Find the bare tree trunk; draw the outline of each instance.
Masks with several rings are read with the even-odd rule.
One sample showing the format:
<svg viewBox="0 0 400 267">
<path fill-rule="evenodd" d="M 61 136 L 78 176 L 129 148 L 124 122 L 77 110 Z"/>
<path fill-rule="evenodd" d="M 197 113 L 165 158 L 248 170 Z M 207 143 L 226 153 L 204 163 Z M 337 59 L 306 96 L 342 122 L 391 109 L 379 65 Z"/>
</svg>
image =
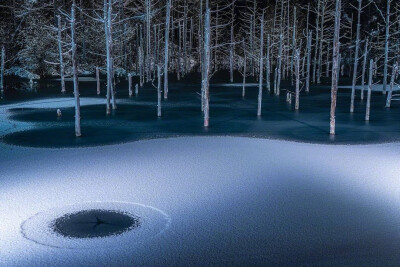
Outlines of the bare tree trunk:
<svg viewBox="0 0 400 267">
<path fill-rule="evenodd" d="M 390 32 L 389 34 L 390 18 L 390 8 L 391 0 L 387 0 L 387 6 L 386 19 L 385 23 L 386 23 L 385 43 L 384 63 L 383 85 L 383 89 L 382 93 L 385 94 L 386 94 L 387 81 L 387 71 L 388 73 L 387 67 L 388 63 L 389 43 L 389 38 Z"/>
<path fill-rule="evenodd" d="M 280 86 L 281 78 L 282 60 L 282 53 L 283 39 L 283 35 L 281 32 L 279 42 L 278 64 L 277 71 L 276 91 L 276 95 L 279 95 L 280 93 Z"/>
<path fill-rule="evenodd" d="M 276 66 L 274 73 L 274 94 L 277 95 L 277 74 L 278 70 L 276 69 L 278 69 Z"/>
<path fill-rule="evenodd" d="M 128 88 L 129 96 L 130 98 L 133 94 L 132 89 L 132 77 L 130 73 L 128 75 Z"/>
<path fill-rule="evenodd" d="M 372 83 L 373 71 L 374 61 L 372 58 L 370 61 L 369 75 L 368 90 L 367 98 L 366 111 L 365 121 L 369 121 L 370 113 L 370 103 L 371 99 Z"/>
<path fill-rule="evenodd" d="M 247 58 L 245 54 L 244 59 L 243 74 L 242 92 L 242 97 L 245 97 L 246 84 L 246 80 L 247 64 Z"/>
<path fill-rule="evenodd" d="M 96 67 L 96 77 L 97 91 L 97 95 L 100 95 L 100 80 L 99 73 L 99 69 L 100 68 Z"/>
<path fill-rule="evenodd" d="M 362 73 L 361 90 L 361 100 L 365 99 L 364 98 L 364 89 L 365 79 L 366 65 L 367 61 L 368 47 L 368 39 L 366 39 L 365 48 L 363 56 L 363 66 Z"/>
<path fill-rule="evenodd" d="M 164 99 L 168 99 L 168 71 L 169 47 L 169 35 L 170 21 L 171 1 L 172 0 L 168 0 L 166 8 L 166 12 L 165 29 L 165 37 L 164 60 Z"/>
<path fill-rule="evenodd" d="M 177 78 L 178 82 L 180 80 L 180 76 L 182 71 L 182 66 L 181 62 L 182 58 L 182 36 L 181 23 L 182 22 L 178 21 L 178 50 L 177 71 Z"/>
<path fill-rule="evenodd" d="M 299 102 L 300 84 L 300 51 L 298 48 L 295 53 L 295 66 L 296 84 L 296 93 L 295 106 L 295 110 L 298 110 L 299 108 Z"/>
<path fill-rule="evenodd" d="M 105 36 L 106 42 L 105 40 L 106 45 L 107 65 L 107 79 L 106 106 L 106 114 L 110 114 L 111 112 L 110 103 L 112 86 L 111 69 L 111 59 L 109 43 L 110 43 L 109 39 L 109 35 L 108 18 L 108 0 L 104 0 L 104 18 Z"/>
<path fill-rule="evenodd" d="M 296 22 L 297 24 L 296 17 L 296 7 L 294 7 L 293 10 L 293 23 L 292 40 L 292 57 L 290 67 L 291 77 L 291 81 L 293 85 L 293 75 L 294 61 L 296 50 Z"/>
<path fill-rule="evenodd" d="M 245 40 L 244 38 L 242 42 L 244 58 L 243 70 L 243 74 L 242 91 L 242 96 L 244 99 L 245 95 L 246 80 L 247 66 L 247 58 L 246 51 Z"/>
<path fill-rule="evenodd" d="M 340 27 L 341 5 L 341 0 L 336 0 L 335 23 L 334 33 L 333 48 L 333 59 L 332 76 L 331 99 L 330 123 L 330 134 L 335 136 L 335 117 L 336 105 L 337 95 L 339 67 L 340 64 L 339 59 L 340 53 L 339 49 Z"/>
<path fill-rule="evenodd" d="M 231 17 L 230 34 L 230 71 L 230 82 L 233 83 L 233 68 L 234 62 L 233 64 L 234 56 L 234 4 L 232 3 Z"/>
<path fill-rule="evenodd" d="M 315 49 L 314 53 L 313 70 L 313 83 L 317 82 L 316 81 L 316 77 L 317 61 L 317 57 L 318 51 L 317 46 L 319 42 L 319 25 L 320 11 L 320 7 L 321 3 L 319 2 L 322 0 L 318 0 L 317 12 L 316 21 L 316 34 Z"/>
<path fill-rule="evenodd" d="M 258 105 L 257 116 L 261 116 L 262 106 L 262 99 L 263 79 L 263 56 L 264 32 L 264 11 L 263 11 L 260 23 L 261 23 L 260 28 L 260 49 L 259 68 L 259 88 L 258 101 Z"/>
<path fill-rule="evenodd" d="M 309 29 L 309 19 L 310 7 L 310 3 L 308 3 L 307 12 L 306 26 L 307 42 L 307 50 L 308 48 L 309 32 L 310 32 Z M 305 71 L 305 65 L 306 57 L 304 57 L 302 67 L 302 77 L 306 76 L 305 75 L 304 73 Z M 310 46 L 311 48 L 311 45 Z"/>
<path fill-rule="evenodd" d="M 111 92 L 112 108 L 112 109 L 116 109 L 115 88 L 114 66 L 113 47 L 113 39 L 112 32 L 113 34 L 112 25 L 112 0 L 109 0 L 108 9 L 108 24 L 107 22 L 109 37 L 109 45 L 110 63 L 111 83 L 112 84 L 110 94 Z"/>
<path fill-rule="evenodd" d="M 0 91 L 3 92 L 4 90 L 4 78 L 5 62 L 5 49 L 4 45 L 2 45 L 1 54 L 1 58 L 0 75 Z"/>
<path fill-rule="evenodd" d="M 157 91 L 158 98 L 157 107 L 157 116 L 160 117 L 161 117 L 161 100 L 162 96 L 161 87 L 161 66 L 159 65 L 157 65 L 158 82 Z"/>
<path fill-rule="evenodd" d="M 306 86 L 305 91 L 308 92 L 309 92 L 310 84 L 310 75 L 311 57 L 311 47 L 312 35 L 312 31 L 309 31 L 308 35 L 307 46 L 307 63 L 306 80 Z"/>
<path fill-rule="evenodd" d="M 151 14 L 152 14 L 151 7 L 151 0 L 146 0 L 145 5 L 146 3 L 146 54 L 144 58 L 145 62 L 145 64 L 144 64 L 147 82 L 151 81 L 150 80 L 150 72 L 151 62 L 150 58 L 151 52 Z"/>
<path fill-rule="evenodd" d="M 183 58 L 184 56 L 183 65 L 184 63 L 183 70 L 183 75 L 186 75 L 188 67 L 186 66 L 188 65 L 187 62 L 187 16 L 188 10 L 187 5 L 187 0 L 185 0 L 184 7 L 184 12 L 183 29 Z"/>
<path fill-rule="evenodd" d="M 351 94 L 351 101 L 350 112 L 352 113 L 355 111 L 354 110 L 355 88 L 357 79 L 358 63 L 359 48 L 360 38 L 360 21 L 362 4 L 362 0 L 358 0 L 358 14 L 357 25 L 356 40 L 355 57 L 353 71 L 352 91 Z"/>
<path fill-rule="evenodd" d="M 72 6 L 71 9 L 71 23 L 70 21 L 71 29 L 71 48 L 72 58 L 71 56 L 72 62 L 73 84 L 74 88 L 75 108 L 75 134 L 77 137 L 81 136 L 80 114 L 80 101 L 79 92 L 78 81 L 78 77 L 77 70 L 78 72 L 77 51 L 76 43 L 75 22 L 75 0 L 73 0 Z"/>
<path fill-rule="evenodd" d="M 141 45 L 139 48 L 139 66 L 139 77 L 140 87 L 143 87 L 144 83 L 144 62 L 143 49 Z"/>
<path fill-rule="evenodd" d="M 325 12 L 326 4 L 327 4 L 325 0 L 321 0 L 323 1 L 322 6 L 321 25 L 320 29 L 319 44 L 318 67 L 317 65 L 317 84 L 320 84 L 321 82 L 322 68 L 322 57 L 323 51 L 324 33 L 325 16 Z"/>
<path fill-rule="evenodd" d="M 390 108 L 392 98 L 392 94 L 395 80 L 396 75 L 397 77 L 398 66 L 396 62 L 393 67 L 391 78 L 390 87 L 387 97 L 386 103 L 386 107 L 389 108 Z"/>
<path fill-rule="evenodd" d="M 208 8 L 207 7 L 205 16 L 204 41 L 204 74 L 203 78 L 204 98 L 204 127 L 208 127 L 209 125 L 209 83 L 210 61 L 210 29 L 211 31 L 210 22 L 210 9 Z"/>
<path fill-rule="evenodd" d="M 267 43 L 266 60 L 266 86 L 269 93 L 271 89 L 270 80 L 270 35 L 268 35 L 267 38 Z"/>
<path fill-rule="evenodd" d="M 58 44 L 60 69 L 61 87 L 61 92 L 64 93 L 66 92 L 65 85 L 64 68 L 63 55 L 62 48 L 61 29 L 61 19 L 60 15 L 57 15 L 57 20 L 58 24 L 57 33 Z"/>
</svg>

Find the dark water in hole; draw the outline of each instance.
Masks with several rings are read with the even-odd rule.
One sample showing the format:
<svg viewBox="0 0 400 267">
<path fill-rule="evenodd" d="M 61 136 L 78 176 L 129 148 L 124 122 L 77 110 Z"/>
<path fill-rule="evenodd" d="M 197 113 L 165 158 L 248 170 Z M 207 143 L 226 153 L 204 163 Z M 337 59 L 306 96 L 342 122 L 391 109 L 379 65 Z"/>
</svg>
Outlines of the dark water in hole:
<svg viewBox="0 0 400 267">
<path fill-rule="evenodd" d="M 247 87 L 245 99 L 241 97 L 242 86 L 225 86 L 213 84 L 210 90 L 210 127 L 205 130 L 200 106 L 200 88 L 197 76 L 189 76 L 179 83 L 171 81 L 168 100 L 162 102 L 162 118 L 157 118 L 157 93 L 155 88 L 148 85 L 139 89 L 139 95 L 129 98 L 127 81 L 122 81 L 117 87 L 117 100 L 125 99 L 111 115 L 105 115 L 105 105 L 82 106 L 81 111 L 82 137 L 77 139 L 74 135 L 74 108 L 62 108 L 63 117 L 59 119 L 56 115 L 56 109 L 12 109 L 10 120 L 34 123 L 34 129 L 23 131 L 16 131 L 2 137 L 4 142 L 15 145 L 45 147 L 62 147 L 93 146 L 162 137 L 197 135 L 221 135 L 244 136 L 280 139 L 304 142 L 331 144 L 358 144 L 400 141 L 400 106 L 398 101 L 394 102 L 391 109 L 385 109 L 385 97 L 380 93 L 373 93 L 372 97 L 370 122 L 365 122 L 365 110 L 366 100 L 361 101 L 359 90 L 356 94 L 355 113 L 349 114 L 350 96 L 350 89 L 339 89 L 336 118 L 336 135 L 333 139 L 329 133 L 330 87 L 313 86 L 308 94 L 302 92 L 300 99 L 300 111 L 294 111 L 294 100 L 291 106 L 286 103 L 286 96 L 283 91 L 279 97 L 270 94 L 264 89 L 262 115 L 259 119 L 256 115 L 258 87 Z M 58 91 L 58 81 L 48 81 L 41 83 L 36 93 L 10 93 L 3 103 L 9 103 L 17 99 L 30 99 L 48 97 L 63 97 Z M 80 82 L 81 97 L 97 97 L 95 93 L 96 82 Z M 72 96 L 71 82 L 67 83 L 67 96 Z M 292 89 L 289 83 L 283 83 L 282 88 Z M 214 82 L 221 82 L 226 80 L 215 78 Z M 104 98 L 104 86 L 100 97 Z M 240 78 L 234 82 L 240 83 Z"/>
<path fill-rule="evenodd" d="M 138 218 L 129 215 L 121 212 L 106 210 L 95 209 L 93 210 L 86 210 L 74 213 L 68 214 L 56 219 L 51 226 L 54 232 L 55 232 L 69 238 L 90 238 L 103 237 L 121 234 L 132 229 L 140 226 L 140 222 Z"/>
</svg>

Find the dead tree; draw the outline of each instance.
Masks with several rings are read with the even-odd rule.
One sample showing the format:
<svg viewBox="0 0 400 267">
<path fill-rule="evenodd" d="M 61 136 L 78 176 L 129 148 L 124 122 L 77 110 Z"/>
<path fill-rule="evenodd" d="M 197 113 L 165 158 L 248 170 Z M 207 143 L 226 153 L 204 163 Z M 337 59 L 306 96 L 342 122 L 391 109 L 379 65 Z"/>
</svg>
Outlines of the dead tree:
<svg viewBox="0 0 400 267">
<path fill-rule="evenodd" d="M 99 71 L 99 67 L 96 67 L 96 77 L 97 91 L 97 95 L 100 95 L 100 82 Z"/>
<path fill-rule="evenodd" d="M 211 29 L 210 24 L 210 10 L 207 6 L 205 17 L 204 28 L 204 71 L 202 85 L 203 83 L 204 97 L 204 127 L 208 127 L 209 125 L 209 85 L 210 63 L 210 33 Z"/>
<path fill-rule="evenodd" d="M 58 42 L 59 58 L 60 71 L 61 85 L 61 92 L 64 93 L 66 92 L 65 85 L 64 66 L 63 58 L 62 45 L 62 39 L 61 34 L 62 30 L 61 25 L 61 17 L 59 14 L 57 17 L 58 26 L 57 29 L 57 38 Z"/>
<path fill-rule="evenodd" d="M 340 27 L 341 5 L 341 0 L 336 0 L 335 23 L 334 33 L 333 48 L 333 59 L 332 76 L 331 99 L 330 122 L 330 134 L 335 136 L 335 116 L 337 96 L 338 83 L 339 73 L 339 67 L 340 45 L 339 41 L 340 35 Z"/>
<path fill-rule="evenodd" d="M 269 93 L 271 89 L 270 80 L 270 61 L 270 35 L 268 35 L 267 38 L 266 61 L 266 74 L 265 72 L 266 78 L 266 87 Z"/>
<path fill-rule="evenodd" d="M 75 108 L 75 134 L 78 138 L 79 137 L 81 136 L 80 113 L 80 99 L 79 94 L 78 79 L 78 75 L 77 48 L 76 41 L 75 22 L 76 24 L 75 17 L 75 10 L 76 6 L 75 4 L 75 0 L 73 0 L 71 11 L 70 25 L 71 27 L 71 42 L 72 64 L 73 84 L 74 88 Z"/>
<path fill-rule="evenodd" d="M 388 64 L 389 48 L 389 40 L 390 32 L 389 34 L 390 26 L 390 5 L 392 0 L 387 0 L 386 18 L 385 21 L 385 45 L 384 60 L 384 64 L 383 83 L 383 89 L 382 93 L 385 94 L 386 94 L 387 81 L 387 68 Z"/>
<path fill-rule="evenodd" d="M 281 33 L 279 37 L 279 45 L 278 60 L 277 73 L 277 77 L 275 77 L 276 81 L 276 85 L 275 92 L 276 95 L 280 95 L 280 90 L 281 76 L 282 62 L 282 58 L 283 40 L 283 34 Z"/>
<path fill-rule="evenodd" d="M 310 84 L 310 76 L 311 58 L 311 47 L 312 35 L 312 31 L 309 31 L 308 34 L 307 39 L 308 37 L 307 44 L 307 60 L 306 83 L 306 87 L 305 91 L 308 92 L 309 92 Z"/>
<path fill-rule="evenodd" d="M 261 116 L 262 104 L 262 99 L 263 79 L 263 53 L 264 47 L 263 49 L 264 37 L 264 11 L 263 11 L 260 23 L 261 23 L 260 28 L 260 49 L 259 68 L 259 88 L 258 101 L 258 105 L 257 116 Z"/>
<path fill-rule="evenodd" d="M 296 49 L 295 56 L 295 67 L 296 85 L 295 103 L 295 110 L 298 110 L 299 108 L 299 103 L 300 85 L 300 50 L 298 49 Z"/>
<path fill-rule="evenodd" d="M 169 49 L 169 35 L 170 21 L 171 1 L 172 0 L 168 0 L 166 8 L 165 30 L 165 34 L 164 38 L 165 43 L 164 52 L 164 99 L 168 99 L 168 69 Z"/>
<path fill-rule="evenodd" d="M 365 80 L 366 66 L 367 62 L 368 48 L 368 39 L 366 39 L 365 44 L 363 58 L 362 76 L 361 79 L 361 100 L 365 99 L 364 98 L 364 90 Z"/>
<path fill-rule="evenodd" d="M 318 0 L 317 12 L 316 21 L 316 33 L 315 48 L 314 52 L 313 69 L 313 75 L 312 79 L 314 84 L 316 82 L 316 78 L 317 60 L 318 51 L 317 47 L 319 42 L 319 28 L 320 12 L 321 0 Z"/>
<path fill-rule="evenodd" d="M 247 67 L 247 59 L 246 50 L 245 41 L 244 38 L 242 42 L 243 48 L 243 69 L 242 78 L 243 76 L 242 85 L 242 95 L 243 99 L 245 97 L 246 85 Z"/>
<path fill-rule="evenodd" d="M 234 6 L 232 3 L 231 13 L 231 17 L 230 34 L 230 49 L 229 53 L 230 57 L 230 82 L 233 83 L 233 77 L 234 59 L 234 13 Z M 234 1 L 236 0 L 232 0 Z"/>
<path fill-rule="evenodd" d="M 130 98 L 133 94 L 132 87 L 132 77 L 130 73 L 128 75 L 128 92 Z"/>
<path fill-rule="evenodd" d="M 157 105 L 157 116 L 160 117 L 161 117 L 161 100 L 162 96 L 161 87 L 161 66 L 159 65 L 157 65 L 157 74 L 158 80 L 157 78 L 158 83 L 157 88 L 157 94 L 158 98 Z"/>
<path fill-rule="evenodd" d="M 4 90 L 4 78 L 5 62 L 5 49 L 4 45 L 2 45 L 1 54 L 1 58 L 0 75 L 0 91 L 3 92 Z"/>
<path fill-rule="evenodd" d="M 369 121 L 370 115 L 370 107 L 371 97 L 372 85 L 373 69 L 374 65 L 374 61 L 372 58 L 370 61 L 369 74 L 368 91 L 367 98 L 366 111 L 365 120 L 368 121 Z"/>
<path fill-rule="evenodd" d="M 386 108 L 390 108 L 391 104 L 393 88 L 394 87 L 395 79 L 397 75 L 398 70 L 398 66 L 396 62 L 393 67 L 392 72 L 391 78 L 389 91 L 387 97 L 386 104 Z"/>
<path fill-rule="evenodd" d="M 358 11 L 357 25 L 356 38 L 355 57 L 353 71 L 352 89 L 351 94 L 351 101 L 350 112 L 353 114 L 354 110 L 355 88 L 357 79 L 357 75 L 359 54 L 360 32 L 360 24 L 361 14 L 362 4 L 362 0 L 358 0 L 358 7 L 357 11 Z"/>
</svg>

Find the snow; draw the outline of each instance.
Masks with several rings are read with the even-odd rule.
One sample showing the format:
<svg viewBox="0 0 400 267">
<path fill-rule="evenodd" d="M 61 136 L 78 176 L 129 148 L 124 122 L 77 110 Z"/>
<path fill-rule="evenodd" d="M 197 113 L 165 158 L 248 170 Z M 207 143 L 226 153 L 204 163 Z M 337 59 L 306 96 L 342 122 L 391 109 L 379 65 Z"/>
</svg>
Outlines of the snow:
<svg viewBox="0 0 400 267">
<path fill-rule="evenodd" d="M 0 145 L 0 178 L 2 189 L 0 195 L 0 264 L 6 266 L 146 265 L 202 265 L 255 264 L 268 263 L 278 265 L 396 265 L 399 261 L 400 182 L 398 178 L 400 171 L 399 144 L 341 146 L 317 145 L 274 140 L 228 137 L 190 137 L 184 138 L 149 140 L 118 145 L 80 149 L 39 149 Z M 93 240 L 96 246 L 77 249 L 55 248 L 33 242 L 22 235 L 20 226 L 35 214 L 66 210 L 71 206 L 99 205 L 99 201 L 107 203 L 137 203 L 162 211 L 170 223 L 160 235 L 144 240 L 133 238 L 134 232 L 129 240 L 115 238 L 114 246 L 108 246 L 114 240 Z M 33 227 L 40 235 L 44 225 L 37 222 Z M 77 246 L 86 245 L 75 240 Z"/>
<path fill-rule="evenodd" d="M 0 106 L 0 110 L 7 110 L 13 108 L 41 108 L 45 109 L 52 108 L 61 108 L 74 107 L 75 101 L 73 97 L 65 97 L 61 98 L 49 98 L 37 100 L 33 100 L 21 102 L 13 104 L 9 104 Z M 81 106 L 88 105 L 105 104 L 107 99 L 101 98 L 93 98 L 87 97 L 89 98 L 80 98 L 80 102 Z"/>
<path fill-rule="evenodd" d="M 10 68 L 5 70 L 5 75 L 8 76 L 16 76 L 22 78 L 35 80 L 33 79 L 40 79 L 40 76 L 32 73 L 24 69 L 19 67 L 14 66 Z"/>
<path fill-rule="evenodd" d="M 381 84 L 374 84 L 376 85 L 372 85 L 372 89 L 371 90 L 375 92 L 381 92 L 383 89 L 383 85 Z M 348 85 L 344 86 L 338 86 L 339 89 L 352 89 L 352 87 L 351 85 Z M 400 87 L 398 86 L 394 86 L 393 89 L 393 91 L 400 91 Z M 362 88 L 362 86 L 360 85 L 356 85 L 355 88 L 357 90 L 361 90 Z M 367 92 L 368 88 L 368 87 L 367 83 L 364 87 L 365 92 Z M 390 85 L 388 85 L 387 88 L 388 91 L 390 89 Z"/>
</svg>

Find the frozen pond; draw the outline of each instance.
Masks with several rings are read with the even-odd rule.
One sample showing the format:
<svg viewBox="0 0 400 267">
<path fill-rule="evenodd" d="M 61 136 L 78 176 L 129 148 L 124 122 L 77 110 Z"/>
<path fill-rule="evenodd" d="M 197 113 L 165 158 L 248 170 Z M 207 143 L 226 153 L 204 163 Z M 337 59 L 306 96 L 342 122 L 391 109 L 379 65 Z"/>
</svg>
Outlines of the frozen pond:
<svg viewBox="0 0 400 267">
<path fill-rule="evenodd" d="M 336 146 L 317 145 L 273 140 L 227 137 L 192 137 L 184 138 L 150 140 L 117 145 L 78 149 L 43 149 L 16 147 L 1 145 L 0 164 L 1 193 L 0 198 L 0 265 L 7 266 L 146 265 L 252 265 L 337 266 L 396 266 L 400 261 L 400 223 L 399 144 Z M 65 214 L 92 209 L 119 210 L 139 216 L 141 224 L 137 229 L 116 236 L 85 239 L 63 238 L 46 232 L 46 223 Z"/>
<path fill-rule="evenodd" d="M 330 89 L 326 86 L 312 87 L 310 93 L 301 93 L 299 112 L 294 110 L 294 106 L 286 103 L 284 90 L 279 98 L 264 91 L 262 117 L 256 117 L 258 88 L 252 83 L 247 87 L 246 98 L 241 97 L 241 87 L 236 84 L 215 84 L 211 85 L 210 120 L 210 127 L 204 130 L 200 105 L 200 89 L 198 85 L 187 83 L 171 83 L 170 88 L 169 99 L 162 102 L 163 108 L 162 118 L 158 118 L 156 112 L 156 89 L 152 87 L 139 88 L 139 96 L 128 98 L 127 85 L 125 81 L 118 85 L 117 99 L 118 107 L 109 117 L 105 113 L 104 87 L 101 96 L 95 95 L 95 82 L 81 83 L 81 93 L 83 105 L 81 111 L 83 137 L 75 139 L 73 129 L 74 115 L 73 100 L 71 96 L 71 84 L 67 83 L 68 93 L 63 96 L 57 92 L 58 83 L 48 82 L 41 84 L 36 93 L 10 92 L 0 108 L 2 116 L 1 131 L 3 142 L 15 145 L 45 147 L 62 147 L 93 146 L 164 137 L 214 135 L 247 136 L 315 143 L 338 144 L 356 144 L 392 142 L 400 140 L 400 106 L 398 101 L 394 101 L 390 110 L 385 108 L 385 97 L 379 92 L 373 92 L 370 122 L 364 121 L 366 100 L 360 101 L 360 92 L 357 91 L 354 115 L 349 113 L 350 89 L 339 89 L 336 123 L 337 133 L 333 140 L 329 135 Z M 56 117 L 56 108 L 61 108 L 63 115 L 60 119 Z M 28 102 L 15 101 L 22 98 Z M 288 84 L 282 88 L 291 88 Z M 43 100 L 30 102 L 38 98 Z"/>
</svg>

